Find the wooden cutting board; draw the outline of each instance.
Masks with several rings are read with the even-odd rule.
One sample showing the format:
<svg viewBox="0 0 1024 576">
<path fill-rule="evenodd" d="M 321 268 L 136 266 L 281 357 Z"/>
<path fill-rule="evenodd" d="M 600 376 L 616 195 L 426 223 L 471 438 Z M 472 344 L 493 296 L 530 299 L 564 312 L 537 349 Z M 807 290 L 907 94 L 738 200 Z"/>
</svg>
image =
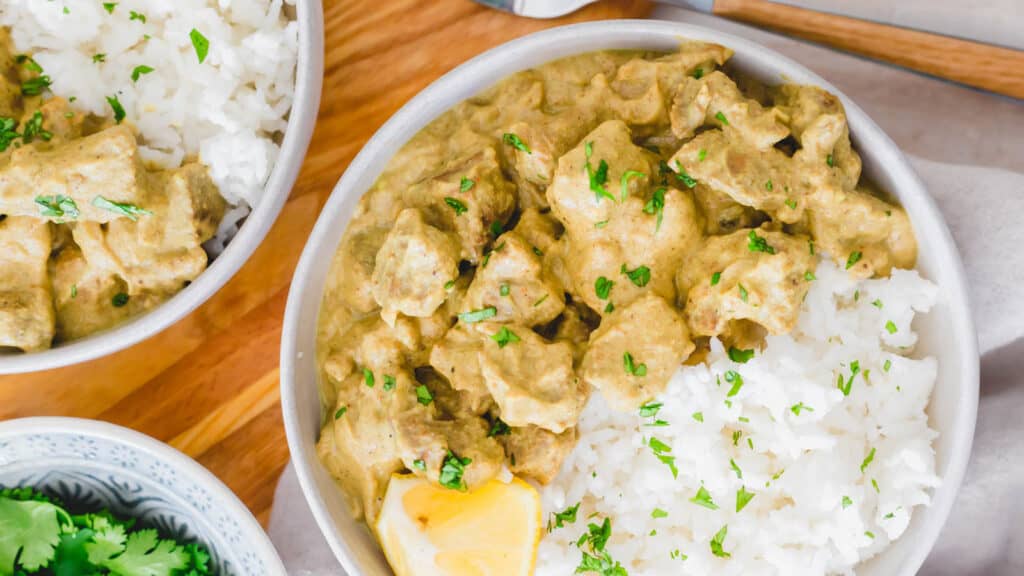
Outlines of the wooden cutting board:
<svg viewBox="0 0 1024 576">
<path fill-rule="evenodd" d="M 306 161 L 295 186 L 274 227 L 240 273 L 204 305 L 166 331 L 131 348 L 99 360 L 47 372 L 0 377 L 0 419 L 28 416 L 59 415 L 101 419 L 130 427 L 175 446 L 210 469 L 244 501 L 264 525 L 269 518 L 275 484 L 289 457 L 280 409 L 278 382 L 279 340 L 288 287 L 299 256 L 321 208 L 339 177 L 368 138 L 405 102 L 439 76 L 478 53 L 513 38 L 556 25 L 587 20 L 646 16 L 651 9 L 648 0 L 606 0 L 563 19 L 540 21 L 524 19 L 484 8 L 467 0 L 324 0 L 326 40 L 325 76 L 320 112 Z"/>
</svg>

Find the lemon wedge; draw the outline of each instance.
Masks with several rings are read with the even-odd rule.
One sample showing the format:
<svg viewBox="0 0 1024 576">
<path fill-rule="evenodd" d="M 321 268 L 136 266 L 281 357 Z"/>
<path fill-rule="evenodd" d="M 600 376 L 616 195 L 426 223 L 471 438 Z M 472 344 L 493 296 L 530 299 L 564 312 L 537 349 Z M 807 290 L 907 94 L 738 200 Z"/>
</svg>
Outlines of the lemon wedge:
<svg viewBox="0 0 1024 576">
<path fill-rule="evenodd" d="M 439 487 L 413 475 L 395 475 L 390 480 L 376 527 L 377 533 L 387 558 L 397 576 L 526 576 L 532 573 L 541 527 L 541 505 L 538 493 L 531 485 L 515 477 L 508 483 L 495 479 L 472 492 L 461 492 Z"/>
</svg>

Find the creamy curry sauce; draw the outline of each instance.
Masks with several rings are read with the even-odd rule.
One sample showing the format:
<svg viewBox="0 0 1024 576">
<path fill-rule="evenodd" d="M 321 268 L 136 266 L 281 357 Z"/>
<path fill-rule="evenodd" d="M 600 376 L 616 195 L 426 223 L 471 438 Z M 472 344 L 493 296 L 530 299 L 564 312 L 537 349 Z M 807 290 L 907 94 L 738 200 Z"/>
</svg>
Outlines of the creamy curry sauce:
<svg viewBox="0 0 1024 576">
<path fill-rule="evenodd" d="M 906 213 L 860 185 L 861 160 L 851 147 L 844 109 L 836 97 L 814 86 L 739 86 L 721 69 L 732 52 L 718 45 L 686 43 L 676 53 L 597 52 L 564 59 L 514 75 L 439 117 L 414 137 L 395 156 L 359 204 L 332 263 L 318 326 L 318 353 L 326 417 L 318 447 L 321 459 L 342 486 L 355 515 L 373 524 L 392 473 L 407 471 L 454 490 L 474 489 L 507 467 L 516 475 L 547 484 L 576 441 L 575 424 L 590 393 L 601 393 L 612 408 L 631 411 L 660 393 L 682 362 L 697 362 L 712 336 L 741 351 L 757 346 L 765 335 L 791 331 L 820 255 L 827 254 L 858 278 L 914 266 L 917 246 Z"/>
<path fill-rule="evenodd" d="M 209 259 L 201 244 L 214 235 L 226 205 L 203 165 L 190 162 L 175 170 L 150 170 L 140 158 L 136 136 L 114 106 L 114 119 L 90 116 L 75 110 L 68 100 L 48 94 L 49 79 L 30 56 L 15 53 L 5 29 L 0 29 L 0 351 L 36 351 L 106 329 L 153 307 L 177 293 L 205 269 Z"/>
</svg>

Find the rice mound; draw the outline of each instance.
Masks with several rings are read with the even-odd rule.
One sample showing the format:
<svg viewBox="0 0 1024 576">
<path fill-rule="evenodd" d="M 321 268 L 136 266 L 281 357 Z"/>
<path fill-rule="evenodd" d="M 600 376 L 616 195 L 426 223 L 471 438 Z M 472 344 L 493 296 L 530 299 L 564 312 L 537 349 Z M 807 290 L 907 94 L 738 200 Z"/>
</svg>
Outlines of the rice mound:
<svg viewBox="0 0 1024 576">
<path fill-rule="evenodd" d="M 938 373 L 935 358 L 910 358 L 917 338 L 910 326 L 915 314 L 927 312 L 936 301 L 937 287 L 914 271 L 894 270 L 890 278 L 855 281 L 829 261 L 821 262 L 793 334 L 767 337 L 766 349 L 744 364 L 732 362 L 720 342 L 714 340 L 706 364 L 682 367 L 657 402 L 664 403 L 655 416 L 613 412 L 595 392 L 580 421 L 580 441 L 554 482 L 541 490 L 547 517 L 581 501 L 575 522 L 543 534 L 537 560 L 538 576 L 571 575 L 582 560 L 577 541 L 589 523 L 611 518 L 612 535 L 605 550 L 633 576 L 677 574 L 768 575 L 852 574 L 855 564 L 878 553 L 906 530 L 913 507 L 930 503 L 930 491 L 939 485 L 931 443 L 938 433 L 930 428 L 925 411 Z M 679 477 L 649 447 L 652 436 L 669 446 Z M 722 549 L 728 558 L 713 555 L 710 542 L 723 527 L 728 526 Z M 702 485 L 708 493 L 715 510 L 691 502 Z M 736 512 L 737 490 L 755 493 L 741 512 Z M 725 375 L 730 370 L 740 374 L 744 384 L 735 393 Z M 848 397 L 836 385 L 841 376 L 846 383 L 855 371 Z M 667 421 L 666 426 L 650 426 L 655 419 Z"/>
<path fill-rule="evenodd" d="M 237 229 L 236 224 L 258 201 L 280 149 L 273 137 L 285 129 L 293 98 L 298 46 L 298 26 L 285 15 L 282 0 L 121 0 L 108 12 L 101 0 L 3 0 L 0 10 L 0 26 L 10 27 L 13 42 L 20 52 L 31 53 L 52 81 L 52 93 L 71 99 L 75 108 L 101 116 L 113 115 L 107 98 L 116 95 L 126 112 L 126 120 L 136 126 L 141 137 L 140 153 L 144 159 L 166 169 L 180 166 L 184 160 L 197 158 L 207 166 L 222 195 L 234 207 L 226 214 L 212 248 L 215 253 Z M 189 33 L 195 28 L 209 41 L 209 51 L 204 63 L 200 63 Z M 133 81 L 132 71 L 144 65 L 154 69 Z M 103 61 L 93 61 L 101 53 Z"/>
</svg>

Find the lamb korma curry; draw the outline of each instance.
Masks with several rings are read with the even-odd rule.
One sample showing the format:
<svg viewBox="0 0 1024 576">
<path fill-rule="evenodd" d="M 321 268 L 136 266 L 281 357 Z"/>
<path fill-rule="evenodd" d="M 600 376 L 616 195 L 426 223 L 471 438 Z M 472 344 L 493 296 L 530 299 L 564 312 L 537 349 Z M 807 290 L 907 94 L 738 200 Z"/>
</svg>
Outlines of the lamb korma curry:
<svg viewBox="0 0 1024 576">
<path fill-rule="evenodd" d="M 71 100 L 49 95 L 50 79 L 29 55 L 14 52 L 6 31 L 0 28 L 0 350 L 37 351 L 58 343 L 88 336 L 153 307 L 180 291 L 206 268 L 209 259 L 201 244 L 214 234 L 226 205 L 202 164 L 188 163 L 174 170 L 149 170 L 141 159 L 134 130 L 122 122 L 125 112 L 115 96 L 109 97 L 113 118 L 96 117 L 76 111 Z"/>
<path fill-rule="evenodd" d="M 851 147 L 845 114 L 838 98 L 814 86 L 762 86 L 721 69 L 732 52 L 718 45 L 687 43 L 674 53 L 623 51 L 587 53 L 518 73 L 437 118 L 401 148 L 362 199 L 334 258 L 320 314 L 319 349 L 326 417 L 319 443 L 320 456 L 347 494 L 354 513 L 374 525 L 392 474 L 412 474 L 448 490 L 473 491 L 507 469 L 514 475 L 543 484 L 553 480 L 577 439 L 576 423 L 590 394 L 601 394 L 612 408 L 631 412 L 659 394 L 683 362 L 698 363 L 713 336 L 739 351 L 757 348 L 766 335 L 792 331 L 819 258 L 826 254 L 855 277 L 886 276 L 892 268 L 912 268 L 917 249 L 908 216 L 860 182 L 861 160 Z"/>
</svg>

